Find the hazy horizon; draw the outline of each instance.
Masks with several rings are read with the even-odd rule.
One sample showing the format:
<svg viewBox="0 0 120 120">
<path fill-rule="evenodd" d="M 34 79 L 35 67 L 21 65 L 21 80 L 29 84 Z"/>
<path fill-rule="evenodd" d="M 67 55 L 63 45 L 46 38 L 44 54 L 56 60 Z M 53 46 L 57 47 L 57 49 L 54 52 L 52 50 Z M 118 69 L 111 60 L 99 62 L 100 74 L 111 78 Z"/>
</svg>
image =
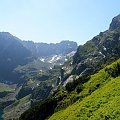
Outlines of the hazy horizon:
<svg viewBox="0 0 120 120">
<path fill-rule="evenodd" d="M 119 7 L 120 1 L 115 0 L 113 1 L 105 0 L 107 1 L 99 0 L 90 0 L 92 1 L 86 0 L 60 0 L 62 1 L 56 0 L 33 0 L 25 1 L 23 0 L 19 1 L 13 0 L 9 1 L 5 0 L 1 1 L 0 8 L 0 31 L 10 32 L 13 35 L 23 40 L 27 40 L 36 42 L 51 43 L 57 43 L 63 40 L 68 40 L 77 42 L 79 44 L 83 44 L 90 39 L 101 32 L 107 30 L 111 22 L 112 18 L 119 14 Z"/>
</svg>

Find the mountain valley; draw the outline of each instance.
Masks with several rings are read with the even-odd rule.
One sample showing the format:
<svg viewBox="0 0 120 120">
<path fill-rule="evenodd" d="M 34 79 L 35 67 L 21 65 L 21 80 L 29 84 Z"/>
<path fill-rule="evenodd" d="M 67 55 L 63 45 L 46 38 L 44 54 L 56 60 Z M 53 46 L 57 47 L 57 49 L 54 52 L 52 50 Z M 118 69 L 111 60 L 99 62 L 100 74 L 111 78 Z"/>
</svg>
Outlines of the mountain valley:
<svg viewBox="0 0 120 120">
<path fill-rule="evenodd" d="M 40 43 L 35 43 L 31 41 L 23 41 L 7 32 L 1 32 L 0 35 L 0 101 L 1 115 L 3 110 L 3 115 L 2 115 L 5 120 L 13 119 L 18 120 L 56 120 L 97 120 L 116 120 L 120 119 L 120 54 L 120 14 L 112 19 L 109 29 L 103 32 L 101 32 L 83 45 L 77 46 L 76 42 L 66 40 L 59 43 L 54 44 Z"/>
<path fill-rule="evenodd" d="M 12 118 L 16 115 L 20 116 L 23 111 L 27 110 L 31 105 L 31 101 L 33 105 L 34 104 L 38 101 L 42 100 L 49 96 L 54 88 L 55 90 L 58 85 L 60 81 L 59 79 L 61 67 L 65 61 L 73 56 L 77 48 L 77 43 L 70 41 L 62 41 L 61 43 L 53 44 L 41 43 L 37 43 L 27 41 L 23 41 L 7 32 L 1 32 L 0 35 L 0 50 L 1 48 L 0 57 L 0 88 L 0 107 L 4 108 L 4 119 L 9 119 L 11 115 L 12 109 L 13 111 Z M 35 47 L 37 51 L 33 51 L 35 50 L 30 48 Z M 52 51 L 52 52 L 48 54 L 48 52 L 49 51 Z M 46 50 L 48 47 L 48 51 L 47 52 Z M 37 52 L 40 53 L 38 56 Z M 28 44 L 32 43 L 32 45 Z M 45 56 L 44 52 L 46 52 Z M 9 115 L 9 111 L 11 111 L 10 113 Z M 39 49 L 37 49 L 38 46 Z"/>
</svg>

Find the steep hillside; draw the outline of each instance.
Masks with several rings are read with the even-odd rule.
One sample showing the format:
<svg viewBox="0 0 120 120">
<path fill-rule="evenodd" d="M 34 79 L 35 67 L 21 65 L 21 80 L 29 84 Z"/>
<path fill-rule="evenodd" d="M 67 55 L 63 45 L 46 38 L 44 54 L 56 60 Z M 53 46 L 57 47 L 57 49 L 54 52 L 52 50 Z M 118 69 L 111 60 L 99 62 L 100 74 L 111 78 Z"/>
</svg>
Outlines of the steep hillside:
<svg viewBox="0 0 120 120">
<path fill-rule="evenodd" d="M 113 19 L 110 25 L 109 29 L 104 32 L 102 32 L 98 35 L 96 36 L 91 40 L 87 42 L 83 45 L 80 45 L 77 50 L 77 51 L 74 56 L 72 61 L 66 63 L 63 68 L 64 72 L 64 79 L 65 81 L 67 77 L 69 82 L 69 80 L 72 80 L 72 75 L 76 75 L 78 76 L 84 74 L 91 74 L 96 71 L 99 70 L 107 65 L 111 63 L 119 58 L 120 58 L 120 15 L 119 15 L 114 18 Z"/>
<path fill-rule="evenodd" d="M 17 100 L 12 104 L 10 106 L 6 107 L 4 111 L 5 111 L 4 115 L 4 119 L 7 120 L 11 119 L 12 117 L 13 119 L 13 115 L 19 116 L 31 106 L 30 100 L 29 99 L 30 95 L 27 96 L 22 98 L 23 99 Z"/>
<path fill-rule="evenodd" d="M 66 109 L 56 113 L 51 117 L 50 118 L 49 120 L 67 120 L 65 119 L 71 120 L 75 120 L 79 119 L 84 120 L 86 119 L 91 120 L 100 120 L 111 119 L 116 120 L 120 119 L 120 58 L 119 60 L 112 64 L 108 66 L 94 75 L 92 75 L 90 80 L 82 86 L 84 86 L 84 87 L 83 91 L 79 94 L 83 99 L 78 101 Z"/>
<path fill-rule="evenodd" d="M 115 120 L 119 120 L 120 118 L 120 77 L 116 77 L 118 78 L 111 78 L 110 82 L 106 83 L 104 86 L 95 91 L 90 95 L 85 98 L 82 101 L 78 101 L 66 109 L 56 113 L 51 117 L 50 118 L 49 120 L 79 120 L 77 119 L 84 120 L 86 119 L 91 120 L 104 120 L 108 119 Z"/>
<path fill-rule="evenodd" d="M 53 120 L 64 120 L 83 119 L 81 120 L 88 119 L 92 119 L 90 120 L 97 119 L 119 119 L 120 115 L 120 76 L 120 58 L 119 60 L 101 70 L 97 73 L 91 76 L 88 82 L 84 83 L 82 89 L 79 89 L 80 91 L 78 92 L 78 87 L 71 93 L 67 93 L 67 91 L 59 91 L 49 98 L 33 107 L 20 116 L 20 120 L 28 120 L 26 119 L 33 120 L 40 120 L 44 119 L 43 120 L 51 115 L 53 115 L 48 119 Z M 75 98 L 76 95 L 77 97 L 76 102 L 65 109 L 64 105 L 67 104 L 69 105 L 68 95 L 70 99 L 70 97 L 73 93 Z M 74 92 L 76 91 L 77 93 Z M 62 108 L 61 106 L 62 104 Z M 48 108 L 49 106 L 49 110 Z"/>
<path fill-rule="evenodd" d="M 81 74 L 84 70 L 85 72 L 86 67 L 94 70 L 95 69 L 101 65 L 104 64 L 106 64 L 113 61 L 114 60 L 118 59 L 120 56 L 120 52 L 117 51 L 120 51 L 120 25 L 119 27 L 120 21 L 120 15 L 119 15 L 114 18 L 113 19 L 110 25 L 110 27 L 107 31 L 103 32 L 102 32 L 98 35 L 93 38 L 93 39 L 89 41 L 85 44 L 83 46 L 79 46 L 77 51 L 73 59 L 73 65 L 77 65 L 76 71 L 79 70 L 78 74 Z M 86 66 L 82 69 L 79 69 L 82 67 L 80 66 Z"/>
</svg>

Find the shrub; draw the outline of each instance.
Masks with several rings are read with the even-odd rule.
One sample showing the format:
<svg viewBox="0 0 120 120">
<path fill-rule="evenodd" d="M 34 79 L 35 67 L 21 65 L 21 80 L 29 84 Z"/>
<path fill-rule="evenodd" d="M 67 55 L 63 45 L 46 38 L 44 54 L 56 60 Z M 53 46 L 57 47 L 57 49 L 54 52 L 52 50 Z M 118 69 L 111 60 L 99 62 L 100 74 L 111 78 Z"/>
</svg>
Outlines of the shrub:
<svg viewBox="0 0 120 120">
<path fill-rule="evenodd" d="M 84 89 L 83 84 L 79 84 L 76 88 L 76 92 L 79 93 Z"/>
</svg>

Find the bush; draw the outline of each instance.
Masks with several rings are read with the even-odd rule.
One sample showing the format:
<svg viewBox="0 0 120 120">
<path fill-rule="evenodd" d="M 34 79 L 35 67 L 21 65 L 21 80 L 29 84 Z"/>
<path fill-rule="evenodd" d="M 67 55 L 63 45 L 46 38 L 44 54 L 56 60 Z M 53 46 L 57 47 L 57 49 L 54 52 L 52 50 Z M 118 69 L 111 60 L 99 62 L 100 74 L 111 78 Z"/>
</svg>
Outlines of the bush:
<svg viewBox="0 0 120 120">
<path fill-rule="evenodd" d="M 79 84 L 76 88 L 76 92 L 79 93 L 84 89 L 83 84 Z"/>
</svg>

